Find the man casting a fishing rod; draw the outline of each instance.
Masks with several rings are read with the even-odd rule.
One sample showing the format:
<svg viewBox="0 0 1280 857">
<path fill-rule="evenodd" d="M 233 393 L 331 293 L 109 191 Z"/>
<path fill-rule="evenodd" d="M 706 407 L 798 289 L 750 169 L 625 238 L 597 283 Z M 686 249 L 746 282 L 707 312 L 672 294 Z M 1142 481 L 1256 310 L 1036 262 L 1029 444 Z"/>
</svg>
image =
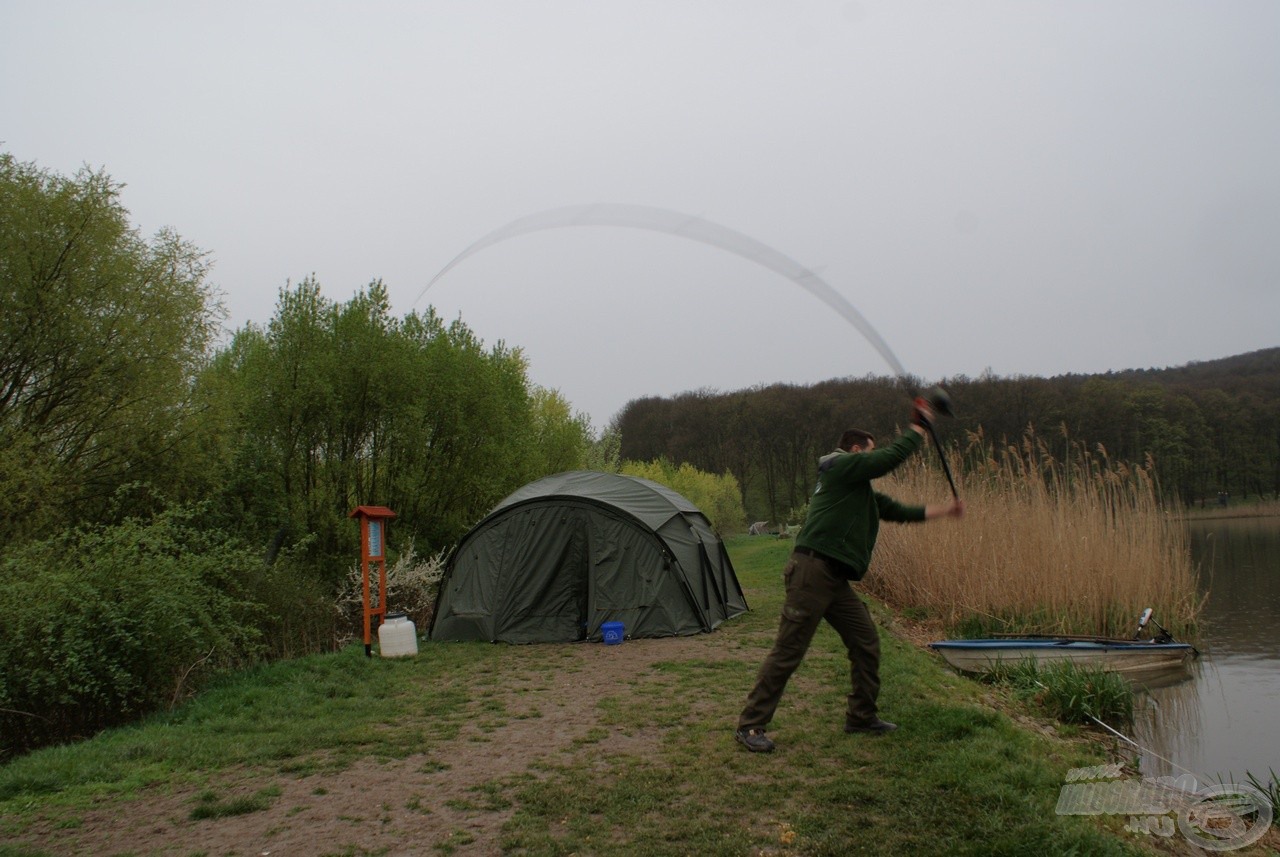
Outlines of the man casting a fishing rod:
<svg viewBox="0 0 1280 857">
<path fill-rule="evenodd" d="M 849 582 L 860 580 L 867 572 L 881 521 L 912 522 L 963 515 L 964 506 L 954 492 L 950 502 L 920 506 L 905 505 L 875 490 L 871 481 L 892 472 L 923 444 L 927 432 L 931 434 L 934 411 L 929 401 L 919 397 L 914 404 L 909 428 L 887 446 L 878 449 L 872 434 L 855 428 L 843 432 L 836 451 L 820 458 L 817 482 L 805 521 L 783 573 L 786 595 L 775 644 L 763 663 L 739 719 L 735 738 L 752 752 L 770 752 L 776 746 L 766 733 L 789 679 L 803 659 L 823 618 L 839 633 L 849 654 L 852 691 L 848 696 L 844 729 L 849 733 L 884 734 L 898 727 L 880 718 L 877 706 L 880 652 L 878 632 L 865 603 L 853 591 Z"/>
</svg>

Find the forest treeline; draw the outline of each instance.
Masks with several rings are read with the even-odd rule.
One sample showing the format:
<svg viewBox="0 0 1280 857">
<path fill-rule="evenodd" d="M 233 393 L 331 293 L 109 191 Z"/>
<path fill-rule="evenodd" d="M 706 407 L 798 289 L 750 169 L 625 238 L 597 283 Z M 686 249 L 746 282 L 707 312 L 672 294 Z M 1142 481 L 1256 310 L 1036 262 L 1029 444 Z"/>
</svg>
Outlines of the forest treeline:
<svg viewBox="0 0 1280 857">
<path fill-rule="evenodd" d="M 955 376 L 941 381 L 953 400 L 955 418 L 937 420 L 938 436 L 955 461 L 984 460 L 1000 445 L 1023 442 L 1029 430 L 1065 458 L 1075 441 L 1103 449 L 1112 460 L 1153 464 L 1163 493 L 1186 504 L 1280 496 L 1280 347 L 1173 368 L 1052 377 Z M 818 457 L 830 451 L 844 428 L 861 427 L 883 437 L 907 425 L 911 397 L 928 383 L 920 380 L 869 376 L 837 379 L 810 385 L 772 385 L 731 392 L 700 390 L 669 397 L 632 400 L 615 419 L 624 458 L 666 458 L 737 478 L 748 517 L 782 525 L 807 502 Z"/>
</svg>

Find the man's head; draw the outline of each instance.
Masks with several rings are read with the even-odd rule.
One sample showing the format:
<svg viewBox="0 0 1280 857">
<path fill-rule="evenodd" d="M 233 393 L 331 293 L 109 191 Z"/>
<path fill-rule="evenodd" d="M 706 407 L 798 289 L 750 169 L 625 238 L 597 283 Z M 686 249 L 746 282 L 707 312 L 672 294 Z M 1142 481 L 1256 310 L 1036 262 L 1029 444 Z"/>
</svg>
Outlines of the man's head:
<svg viewBox="0 0 1280 857">
<path fill-rule="evenodd" d="M 869 451 L 875 447 L 875 439 L 873 435 L 863 430 L 850 428 L 841 435 L 837 448 L 848 452 L 861 451 Z"/>
</svg>

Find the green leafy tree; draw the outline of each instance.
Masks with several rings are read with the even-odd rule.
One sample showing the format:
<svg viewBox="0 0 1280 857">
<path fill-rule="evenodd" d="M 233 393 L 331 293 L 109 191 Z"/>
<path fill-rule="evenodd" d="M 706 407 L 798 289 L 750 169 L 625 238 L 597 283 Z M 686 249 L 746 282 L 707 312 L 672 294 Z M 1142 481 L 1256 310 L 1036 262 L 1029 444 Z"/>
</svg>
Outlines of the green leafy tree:
<svg viewBox="0 0 1280 857">
<path fill-rule="evenodd" d="M 198 389 L 208 397 L 209 433 L 215 465 L 222 469 L 222 508 L 231 520 L 241 516 L 268 525 L 259 537 L 286 543 L 307 537 L 335 580 L 355 550 L 356 528 L 345 516 L 357 504 L 387 505 L 397 513 L 395 527 L 403 544 L 416 539 L 420 550 L 444 547 L 485 514 L 497 500 L 531 478 L 581 466 L 591 441 L 588 423 L 557 393 L 530 386 L 522 353 L 501 343 L 487 348 L 461 320 L 446 325 L 431 309 L 397 319 L 391 315 L 385 287 L 376 281 L 342 304 L 325 298 L 317 281 L 312 277 L 281 292 L 275 315 L 264 330 L 251 326 L 237 333 L 230 346 L 213 360 Z"/>
<path fill-rule="evenodd" d="M 557 391 L 535 386 L 530 397 L 530 424 L 528 438 L 527 474 L 530 480 L 549 474 L 584 468 L 587 458 L 587 451 L 593 442 L 589 420 L 585 415 L 573 413 L 571 404 Z"/>
<path fill-rule="evenodd" d="M 621 454 L 621 435 L 615 424 L 603 430 L 599 437 L 593 439 L 584 454 L 583 469 L 612 473 L 616 473 L 620 471 L 622 465 Z"/>
<path fill-rule="evenodd" d="M 523 459 L 539 453 L 531 442 L 524 448 L 531 429 L 530 398 L 526 364 L 521 352 L 500 342 L 489 348 L 459 319 L 446 326 L 431 309 L 425 315 L 411 314 L 405 318 L 403 329 L 413 357 L 412 374 L 401 380 L 410 385 L 410 395 L 398 415 L 390 450 L 392 506 L 430 547 L 441 547 L 456 539 L 500 499 L 524 482 L 529 473 Z"/>
<path fill-rule="evenodd" d="M 147 241 L 131 225 L 119 198 L 121 186 L 103 173 L 84 169 L 69 179 L 0 153 L 0 451 L 0 540 L 77 520 L 98 520 L 111 515 L 123 486 L 137 486 L 127 500 L 131 511 L 157 507 L 183 489 L 193 412 L 192 383 L 216 334 L 221 308 L 207 282 L 206 255 L 167 229 Z"/>
<path fill-rule="evenodd" d="M 738 481 L 728 472 L 718 475 L 704 472 L 687 463 L 675 466 L 669 460 L 659 459 L 650 462 L 625 462 L 621 470 L 622 474 L 640 477 L 665 486 L 679 493 L 699 508 L 717 530 L 723 533 L 740 530 L 746 525 Z"/>
</svg>

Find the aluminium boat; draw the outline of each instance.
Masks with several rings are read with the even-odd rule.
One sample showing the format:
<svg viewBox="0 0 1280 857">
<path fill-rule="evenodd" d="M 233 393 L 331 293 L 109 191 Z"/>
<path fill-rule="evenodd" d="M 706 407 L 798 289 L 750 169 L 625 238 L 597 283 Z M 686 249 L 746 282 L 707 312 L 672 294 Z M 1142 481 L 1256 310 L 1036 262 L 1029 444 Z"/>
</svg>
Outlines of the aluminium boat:
<svg viewBox="0 0 1280 857">
<path fill-rule="evenodd" d="M 943 640 L 930 643 L 929 647 L 940 654 L 952 667 L 964 673 L 983 674 L 991 672 L 1002 666 L 1012 667 L 1029 660 L 1039 667 L 1064 662 L 1114 671 L 1134 680 L 1186 667 L 1199 653 L 1192 645 L 1177 641 L 1157 623 L 1151 621 L 1151 609 L 1147 608 L 1140 619 L 1138 630 L 1133 639 L 1081 636 L 1024 635 L 974 639 Z M 1159 629 L 1159 634 L 1145 641 L 1141 637 L 1149 622 Z"/>
</svg>

